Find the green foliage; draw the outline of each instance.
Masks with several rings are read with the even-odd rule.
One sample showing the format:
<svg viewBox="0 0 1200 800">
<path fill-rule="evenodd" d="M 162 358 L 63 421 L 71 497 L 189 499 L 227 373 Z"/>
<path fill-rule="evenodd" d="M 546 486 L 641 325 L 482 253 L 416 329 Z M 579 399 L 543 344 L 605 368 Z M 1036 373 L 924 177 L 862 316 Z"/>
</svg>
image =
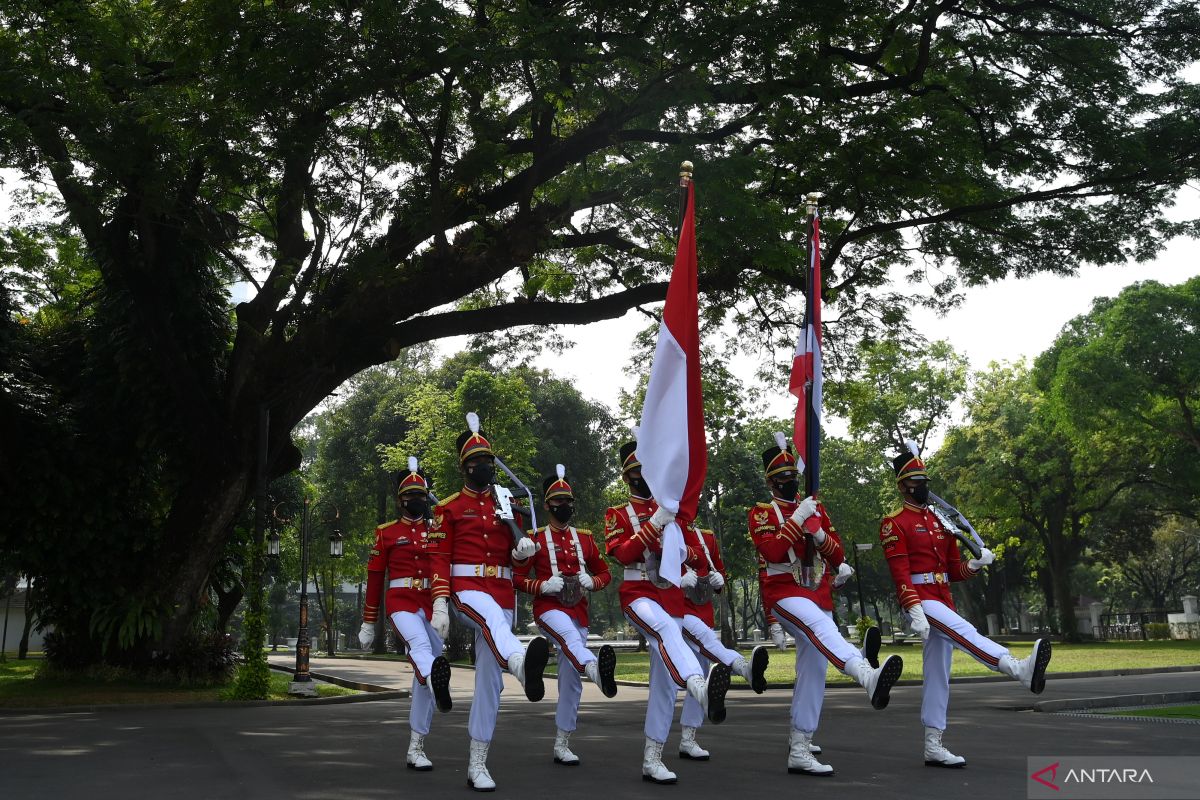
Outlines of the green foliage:
<svg viewBox="0 0 1200 800">
<path fill-rule="evenodd" d="M 877 627 L 878 623 L 872 617 L 859 617 L 855 624 L 857 641 L 862 642 L 868 630 L 873 627 Z"/>
<path fill-rule="evenodd" d="M 1151 640 L 1171 639 L 1171 632 L 1169 623 L 1147 623 L 1146 628 L 1147 638 Z"/>
</svg>

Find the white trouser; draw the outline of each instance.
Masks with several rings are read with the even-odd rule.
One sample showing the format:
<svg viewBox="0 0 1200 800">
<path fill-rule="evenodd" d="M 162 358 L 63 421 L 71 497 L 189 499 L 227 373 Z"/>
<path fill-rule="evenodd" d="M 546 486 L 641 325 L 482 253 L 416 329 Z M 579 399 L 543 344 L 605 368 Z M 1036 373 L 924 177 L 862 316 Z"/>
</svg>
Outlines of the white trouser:
<svg viewBox="0 0 1200 800">
<path fill-rule="evenodd" d="M 443 642 L 429 623 L 423 609 L 416 612 L 397 611 L 389 618 L 405 645 L 409 660 L 414 669 L 409 720 L 411 730 L 422 735 L 429 734 L 434 708 L 434 700 L 428 680 L 433 660 L 442 654 Z"/>
<path fill-rule="evenodd" d="M 792 596 L 781 599 L 771 610 L 781 624 L 799 643 L 802 639 L 812 646 L 830 663 L 843 674 L 850 674 L 855 661 L 862 659 L 861 653 L 841 635 L 833 621 L 816 603 L 805 597 Z M 825 673 L 821 671 L 822 681 Z"/>
<path fill-rule="evenodd" d="M 921 717 L 924 726 L 945 730 L 949 698 L 949 682 L 953 649 L 960 649 L 990 669 L 998 672 L 1000 659 L 1008 654 L 1008 650 L 980 634 L 977 629 L 942 602 L 934 600 L 922 600 L 921 605 L 930 624 L 930 634 L 923 647 L 923 691 Z"/>
<path fill-rule="evenodd" d="M 726 647 L 721 643 L 714 630 L 698 617 L 691 614 L 685 614 L 682 623 L 684 638 L 696 657 L 701 669 L 701 674 L 707 674 L 708 667 L 715 661 L 730 667 L 739 656 L 737 652 Z M 688 693 L 684 699 L 680 723 L 685 727 L 701 727 L 705 718 L 701 704 Z"/>
<path fill-rule="evenodd" d="M 574 731 L 577 726 L 578 708 L 582 692 L 582 682 L 580 677 L 585 665 L 597 659 L 585 646 L 588 630 L 563 611 L 553 608 L 539 616 L 537 622 L 542 631 L 557 643 L 558 651 L 558 701 L 556 711 L 556 720 L 558 729 L 569 732 Z"/>
<path fill-rule="evenodd" d="M 501 608 L 490 594 L 476 590 L 466 590 L 455 593 L 453 600 L 460 619 L 475 630 L 475 687 L 469 716 L 468 729 L 471 739 L 490 743 L 494 732 L 503 686 L 503 672 L 508 669 L 507 658 L 523 652 L 523 647 L 512 631 L 513 611 Z"/>
<path fill-rule="evenodd" d="M 639 629 L 647 639 L 650 657 L 649 696 L 644 730 L 646 737 L 665 744 L 669 734 L 678 690 L 685 688 L 689 677 L 702 674 L 700 664 L 682 636 L 681 620 L 671 617 L 656 601 L 639 597 L 624 609 L 627 619 Z"/>
</svg>

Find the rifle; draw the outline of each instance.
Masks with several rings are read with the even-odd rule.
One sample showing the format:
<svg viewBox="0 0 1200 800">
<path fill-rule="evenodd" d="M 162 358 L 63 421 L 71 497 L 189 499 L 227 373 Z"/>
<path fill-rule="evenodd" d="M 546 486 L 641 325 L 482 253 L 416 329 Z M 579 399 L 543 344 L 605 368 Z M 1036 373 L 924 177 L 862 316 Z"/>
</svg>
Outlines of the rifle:
<svg viewBox="0 0 1200 800">
<path fill-rule="evenodd" d="M 498 508 L 498 516 L 507 523 L 513 536 L 514 545 L 527 536 L 526 529 L 516 522 L 516 513 L 526 514 L 530 520 L 530 528 L 536 531 L 537 525 L 532 492 L 511 470 L 499 457 L 494 457 L 494 462 L 528 498 L 529 506 L 527 510 L 513 505 L 513 493 L 508 488 L 492 483 L 491 490 Z"/>
<path fill-rule="evenodd" d="M 934 493 L 930 492 L 928 497 L 935 502 L 930 508 L 933 513 L 946 528 L 968 548 L 975 558 L 980 558 L 982 550 L 985 546 L 981 538 L 967 519 L 959 510 Z M 955 523 L 946 514 L 953 514 L 971 534 L 971 538 L 967 537 Z"/>
</svg>

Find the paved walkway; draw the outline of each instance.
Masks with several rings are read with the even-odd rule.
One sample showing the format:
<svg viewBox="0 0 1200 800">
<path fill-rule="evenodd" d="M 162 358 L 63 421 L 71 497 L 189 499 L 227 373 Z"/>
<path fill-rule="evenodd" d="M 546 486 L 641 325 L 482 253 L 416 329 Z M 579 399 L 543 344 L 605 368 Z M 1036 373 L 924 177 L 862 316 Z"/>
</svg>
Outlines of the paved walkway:
<svg viewBox="0 0 1200 800">
<path fill-rule="evenodd" d="M 527 799 L 593 796 L 597 790 L 620 798 L 712 797 L 832 792 L 839 798 L 934 797 L 1009 800 L 1026 796 L 1026 755 L 1190 755 L 1200 752 L 1200 726 L 1085 718 L 1026 711 L 1034 700 L 1195 690 L 1200 682 L 1198 673 L 1052 680 L 1037 699 L 1013 682 L 955 685 L 946 743 L 971 761 L 967 770 L 937 770 L 922 766 L 918 687 L 899 687 L 886 711 L 871 710 L 861 689 L 830 689 L 818 740 L 838 774 L 826 780 L 786 774 L 789 692 L 774 689 L 759 697 L 747 692 L 732 693 L 728 722 L 701 730 L 700 741 L 714 752 L 710 763 L 683 762 L 674 755 L 677 728 L 668 745 L 667 764 L 681 776 L 678 787 L 658 787 L 639 780 L 646 689 L 624 686 L 612 701 L 587 687 L 579 729 L 571 743 L 585 762 L 576 769 L 551 764 L 556 690 L 552 681 L 542 702 L 530 705 L 514 682 L 508 685 L 489 763 L 501 795 Z M 137 708 L 87 713 L 46 713 L 0 718 L 0 795 L 5 797 L 174 798 L 329 798 L 466 797 L 467 725 L 472 672 L 458 669 L 453 684 L 455 711 L 436 717 L 426 750 L 437 766 L 431 774 L 403 770 L 409 700 L 393 700 L 329 706 L 165 710 Z M 336 669 L 404 688 L 411 675 L 401 663 L 313 659 L 313 670 Z"/>
</svg>

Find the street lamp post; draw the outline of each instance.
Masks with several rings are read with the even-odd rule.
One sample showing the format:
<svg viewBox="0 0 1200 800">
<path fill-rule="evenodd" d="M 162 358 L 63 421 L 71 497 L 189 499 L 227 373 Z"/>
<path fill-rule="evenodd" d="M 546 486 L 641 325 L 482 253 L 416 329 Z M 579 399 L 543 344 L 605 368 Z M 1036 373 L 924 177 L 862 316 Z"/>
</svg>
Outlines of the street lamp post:
<svg viewBox="0 0 1200 800">
<path fill-rule="evenodd" d="M 873 547 L 873 543 L 856 543 L 853 550 L 854 556 L 854 565 L 860 611 L 860 619 L 866 617 L 861 582 L 861 572 L 859 567 L 858 556 L 858 551 L 870 551 Z"/>
<path fill-rule="evenodd" d="M 308 546 L 311 530 L 311 518 L 314 510 L 323 501 L 312 502 L 305 496 L 302 507 L 300 533 L 300 549 L 301 561 L 300 570 L 301 586 L 299 608 L 299 625 L 296 650 L 296 663 L 294 675 L 288 691 L 294 695 L 313 696 L 317 693 L 310 674 L 309 664 L 311 643 L 308 627 Z M 330 536 L 330 557 L 341 558 L 343 554 L 343 542 L 341 533 L 337 526 L 340 514 L 337 508 L 333 506 L 334 529 Z M 273 531 L 272 536 L 268 543 L 268 553 L 275 556 L 279 554 L 278 534 Z"/>
</svg>

